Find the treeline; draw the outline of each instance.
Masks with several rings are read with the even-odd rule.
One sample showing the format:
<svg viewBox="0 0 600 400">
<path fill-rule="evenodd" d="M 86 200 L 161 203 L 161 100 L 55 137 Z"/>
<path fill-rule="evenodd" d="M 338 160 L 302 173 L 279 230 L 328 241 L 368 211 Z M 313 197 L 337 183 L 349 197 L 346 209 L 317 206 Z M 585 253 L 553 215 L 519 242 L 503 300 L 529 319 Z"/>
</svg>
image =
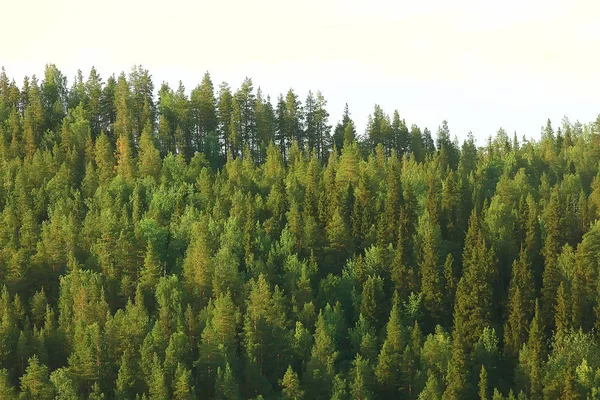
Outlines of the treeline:
<svg viewBox="0 0 600 400">
<path fill-rule="evenodd" d="M 286 160 L 291 146 L 295 142 L 302 149 L 313 149 L 319 159 L 326 159 L 334 146 L 340 151 L 345 140 L 356 140 L 357 132 L 346 105 L 342 119 L 332 131 L 326 106 L 327 102 L 321 93 L 309 91 L 304 103 L 291 88 L 285 95 L 280 94 L 275 103 L 258 88 L 255 94 L 252 79 L 246 78 L 235 92 L 224 81 L 216 91 L 208 72 L 187 97 L 181 81 L 175 91 L 164 82 L 158 91 L 158 101 L 154 96 L 155 89 L 149 72 L 140 66 L 135 66 L 128 75 L 110 76 L 105 83 L 93 67 L 86 80 L 80 70 L 70 89 L 64 75 L 53 65 L 47 65 L 42 83 L 35 77 L 25 77 L 21 89 L 14 81 L 10 81 L 4 70 L 0 71 L 0 121 L 9 121 L 5 127 L 9 146 L 14 142 L 13 154 L 33 156 L 37 148 L 49 149 L 63 129 L 63 119 L 81 113 L 88 122 L 92 141 L 103 133 L 114 148 L 120 136 L 126 137 L 132 155 L 136 155 L 141 145 L 142 135 L 147 131 L 163 159 L 169 153 L 180 154 L 188 161 L 198 152 L 203 153 L 213 168 L 221 168 L 229 155 L 235 158 L 246 155 L 258 163 L 264 163 L 269 145 L 274 143 Z M 388 157 L 394 149 L 398 155 L 413 152 L 418 161 L 423 161 L 426 155 L 436 150 L 429 130 L 421 131 L 415 124 L 409 129 L 396 110 L 391 118 L 376 105 L 373 114 L 369 117 L 368 138 L 360 148 L 367 154 L 377 143 L 382 143 Z"/>
<path fill-rule="evenodd" d="M 20 87 L 0 73 L 0 359 L 0 399 L 242 399 L 558 399 L 600 398 L 600 223 L 600 120 L 584 125 L 563 120 L 560 127 L 546 123 L 539 141 L 520 141 L 501 130 L 479 148 L 470 135 L 460 146 L 443 121 L 434 141 L 428 129 L 409 128 L 396 111 L 391 117 L 376 105 L 364 135 L 358 135 L 347 108 L 335 128 L 330 125 L 324 97 L 310 93 L 303 104 L 291 89 L 274 104 L 246 79 L 235 93 L 224 83 L 215 91 L 208 73 L 188 97 L 182 85 L 174 91 L 163 83 L 155 100 L 151 75 L 141 67 L 104 82 L 93 68 L 86 81 L 80 72 L 71 87 L 56 66 L 48 65 L 43 81 L 27 77 Z"/>
</svg>

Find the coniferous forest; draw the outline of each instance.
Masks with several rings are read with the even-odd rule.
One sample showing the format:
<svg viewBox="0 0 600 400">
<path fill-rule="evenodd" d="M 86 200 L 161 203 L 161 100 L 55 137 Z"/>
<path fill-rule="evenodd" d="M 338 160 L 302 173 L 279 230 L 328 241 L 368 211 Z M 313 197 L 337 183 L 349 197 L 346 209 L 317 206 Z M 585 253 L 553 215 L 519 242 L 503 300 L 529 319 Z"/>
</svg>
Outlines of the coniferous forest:
<svg viewBox="0 0 600 400">
<path fill-rule="evenodd" d="M 208 72 L 189 93 L 184 87 L 154 86 L 150 73 L 140 66 L 118 76 L 103 77 L 94 69 L 70 83 L 54 64 L 46 66 L 43 78 L 26 77 L 20 86 L 2 70 L 0 80 L 0 399 L 451 399 L 600 399 L 600 117 L 591 123 L 544 123 L 538 140 L 525 140 L 501 130 L 479 147 L 470 134 L 462 143 L 452 138 L 445 120 L 433 134 L 375 106 L 364 133 L 357 131 L 347 106 L 340 122 L 330 122 L 325 97 L 318 91 L 302 99 L 292 90 L 272 100 L 247 78 L 238 89 L 213 83 Z"/>
</svg>

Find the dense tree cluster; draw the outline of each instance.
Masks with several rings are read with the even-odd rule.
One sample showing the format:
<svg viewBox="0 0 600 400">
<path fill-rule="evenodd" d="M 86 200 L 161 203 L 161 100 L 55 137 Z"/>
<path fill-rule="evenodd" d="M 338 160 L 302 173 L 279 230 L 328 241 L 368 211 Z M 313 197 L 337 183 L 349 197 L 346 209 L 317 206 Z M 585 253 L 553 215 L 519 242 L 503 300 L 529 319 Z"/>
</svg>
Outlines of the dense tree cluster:
<svg viewBox="0 0 600 400">
<path fill-rule="evenodd" d="M 26 77 L 21 87 L 0 72 L 0 399 L 421 399 L 600 399 L 600 119 L 585 125 L 564 120 L 559 128 L 547 122 L 538 141 L 510 139 L 502 129 L 481 148 L 470 135 L 460 146 L 443 121 L 434 140 L 431 133 L 375 106 L 364 135 L 358 134 L 347 107 L 339 124 L 332 128 L 323 94 L 310 92 L 303 103 L 291 89 L 273 103 L 247 78 L 235 92 L 224 82 L 216 90 L 208 73 L 188 96 L 182 84 L 175 90 L 163 83 L 156 96 L 150 73 L 137 65 L 129 73 L 103 80 L 94 68 L 85 80 L 80 72 L 71 85 L 54 65 L 47 65 L 43 80 Z"/>
</svg>

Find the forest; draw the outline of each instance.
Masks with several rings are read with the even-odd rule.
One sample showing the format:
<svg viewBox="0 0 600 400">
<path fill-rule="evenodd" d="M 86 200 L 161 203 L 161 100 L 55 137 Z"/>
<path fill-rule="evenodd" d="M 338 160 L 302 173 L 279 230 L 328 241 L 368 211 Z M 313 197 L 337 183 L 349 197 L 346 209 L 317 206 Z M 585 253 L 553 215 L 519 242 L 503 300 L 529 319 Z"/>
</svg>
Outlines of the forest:
<svg viewBox="0 0 600 400">
<path fill-rule="evenodd" d="M 86 78 L 80 71 L 71 84 L 55 65 L 47 64 L 43 78 L 25 77 L 20 86 L 2 68 L 0 75 L 0 399 L 227 399 L 351 399 L 480 400 L 600 399 L 600 118 L 584 123 L 541 121 L 538 139 L 517 138 L 501 129 L 479 146 L 470 133 L 462 143 L 452 137 L 446 120 L 434 132 L 407 123 L 396 110 L 390 115 L 376 104 L 364 132 L 358 132 L 347 105 L 339 122 L 332 124 L 322 92 L 309 92 L 304 101 L 291 89 L 273 101 L 247 77 L 236 90 L 225 83 L 215 87 L 208 72 L 191 91 L 163 83 L 156 91 L 150 72 L 141 66 L 104 78 L 93 67 Z"/>
</svg>

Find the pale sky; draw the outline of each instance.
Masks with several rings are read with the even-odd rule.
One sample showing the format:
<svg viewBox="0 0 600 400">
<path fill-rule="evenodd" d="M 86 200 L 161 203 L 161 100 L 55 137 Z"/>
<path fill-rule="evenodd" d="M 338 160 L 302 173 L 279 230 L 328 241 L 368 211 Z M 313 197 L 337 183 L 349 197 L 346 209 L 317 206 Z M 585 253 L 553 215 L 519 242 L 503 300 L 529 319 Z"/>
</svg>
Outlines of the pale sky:
<svg viewBox="0 0 600 400">
<path fill-rule="evenodd" d="M 511 0 L 499 2 L 467 0 L 382 1 L 331 0 L 171 1 L 107 0 L 98 3 L 82 0 L 6 1 L 0 26 L 0 63 L 20 86 L 24 75 L 42 75 L 45 63 L 54 63 L 71 81 L 80 68 L 86 77 L 93 64 L 105 80 L 111 73 L 128 72 L 134 64 L 140 64 L 151 72 L 156 89 L 165 80 L 174 88 L 181 78 L 188 91 L 199 83 L 205 71 L 209 70 L 216 87 L 224 79 L 235 90 L 247 76 L 273 100 L 292 87 L 303 101 L 309 89 L 322 91 L 327 100 L 332 125 L 337 124 L 346 101 L 361 134 L 375 103 L 391 115 L 396 108 L 409 126 L 414 123 L 435 133 L 442 120 L 448 120 L 451 134 L 463 139 L 471 130 L 481 145 L 502 126 L 511 135 L 537 137 L 548 117 L 556 127 L 565 115 L 572 121 L 591 122 L 600 114 L 600 0 L 545 1 Z"/>
</svg>

